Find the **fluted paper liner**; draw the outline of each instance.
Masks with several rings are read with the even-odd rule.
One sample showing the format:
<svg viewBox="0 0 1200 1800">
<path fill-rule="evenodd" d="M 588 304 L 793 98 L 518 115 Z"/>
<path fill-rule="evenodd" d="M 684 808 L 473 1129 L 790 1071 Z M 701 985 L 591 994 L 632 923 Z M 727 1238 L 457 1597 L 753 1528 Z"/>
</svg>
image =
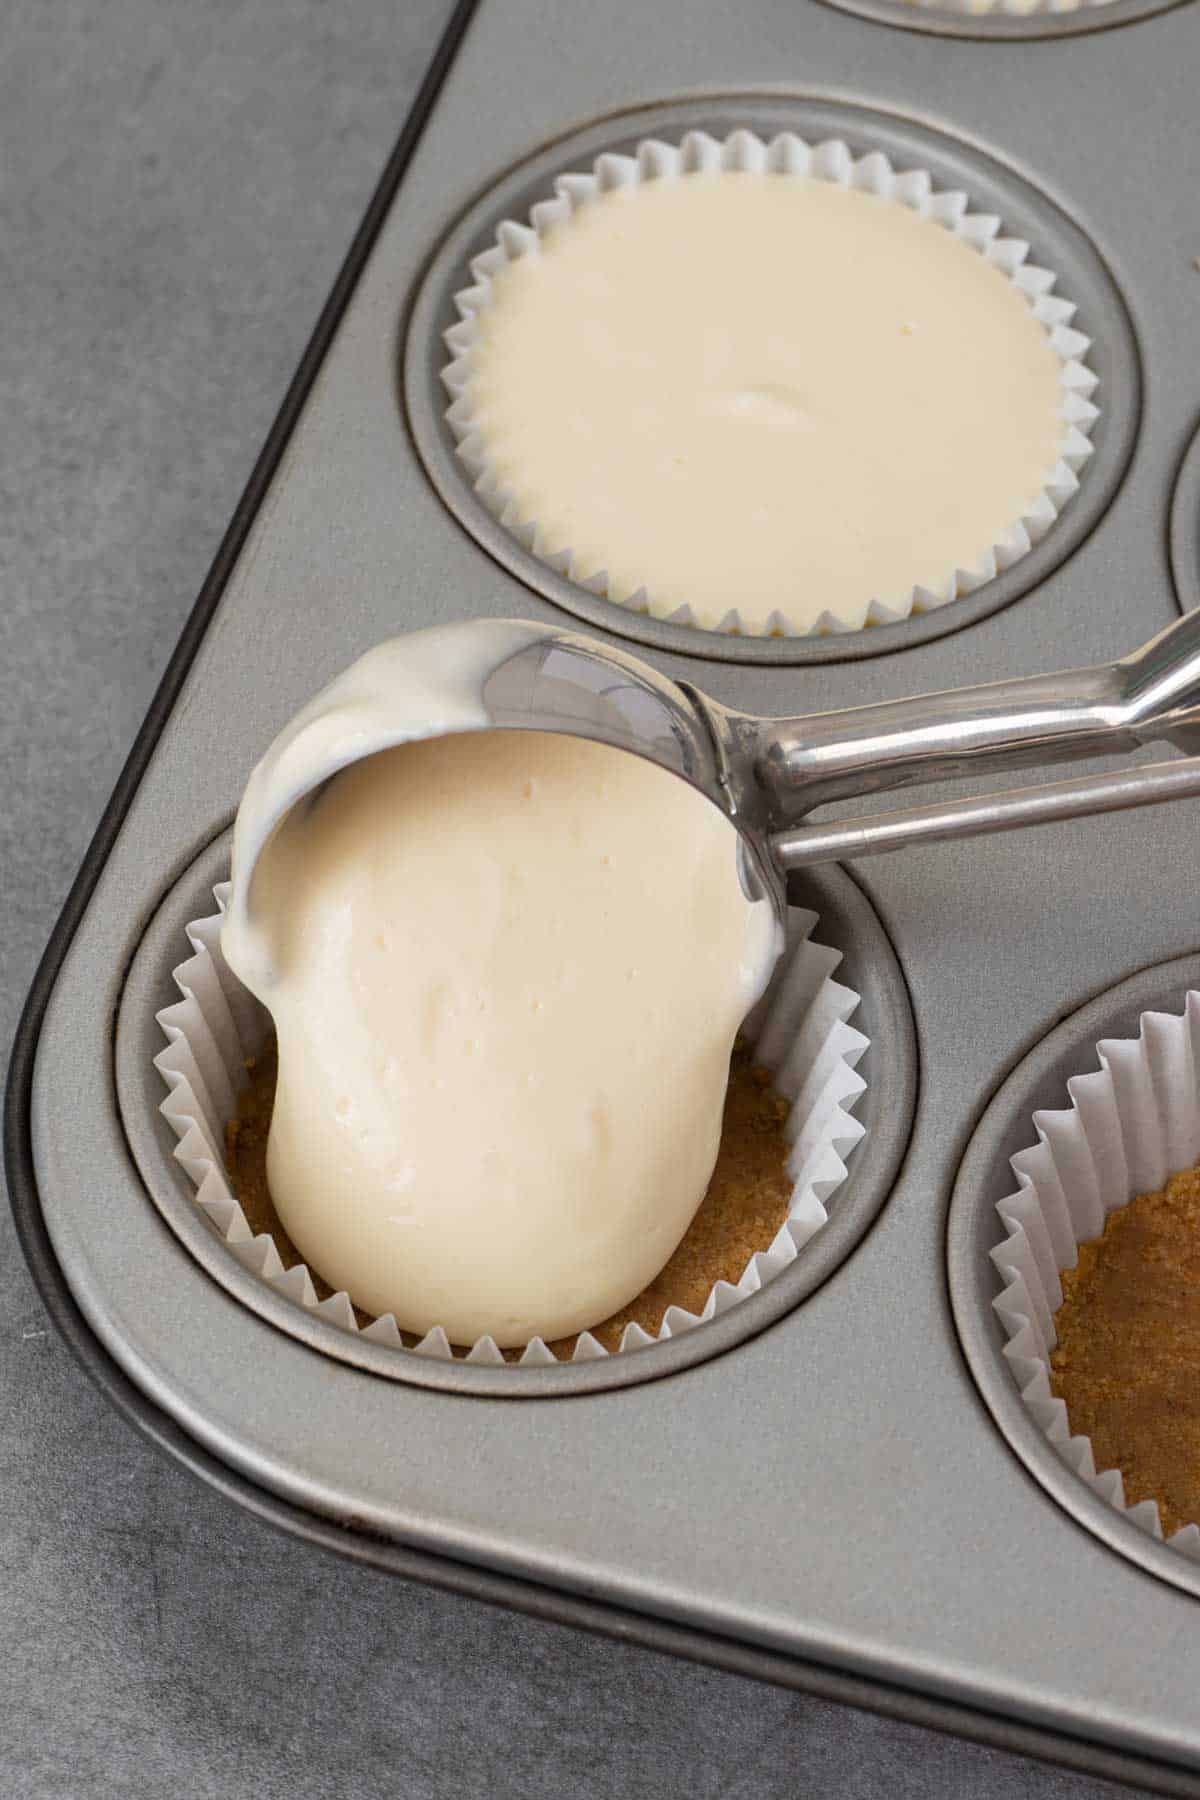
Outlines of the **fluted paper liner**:
<svg viewBox="0 0 1200 1800">
<path fill-rule="evenodd" d="M 1006 1287 L 993 1303 L 1006 1332 L 1004 1354 L 1029 1412 L 1062 1459 L 1097 1494 L 1151 1536 L 1163 1537 L 1158 1508 L 1153 1499 L 1127 1506 L 1120 1470 L 1097 1471 L 1090 1438 L 1072 1434 L 1066 1404 L 1050 1391 L 1050 1355 L 1056 1345 L 1055 1316 L 1063 1298 L 1059 1272 L 1077 1263 L 1079 1244 L 1100 1236 L 1108 1214 L 1143 1193 L 1158 1192 L 1175 1173 L 1200 1161 L 1200 992 L 1190 991 L 1182 1014 L 1143 1013 L 1137 1039 L 1104 1039 L 1095 1047 L 1099 1068 L 1068 1081 L 1069 1109 L 1036 1112 L 1032 1118 L 1039 1142 L 1010 1158 L 1019 1189 L 996 1206 L 1008 1235 L 990 1254 Z M 1167 1540 L 1172 1547 L 1200 1561 L 1200 1521 L 1182 1527 Z"/>
<path fill-rule="evenodd" d="M 1054 292 L 1058 276 L 1029 262 L 1030 244 L 1005 234 L 1000 217 L 974 211 L 965 192 L 936 190 L 930 173 L 919 169 L 900 171 L 878 150 L 855 159 L 845 142 L 833 139 L 811 146 L 794 133 L 782 133 L 767 142 L 743 128 L 720 140 L 698 131 L 689 132 L 678 145 L 646 139 L 632 155 L 602 154 L 588 173 L 563 174 L 554 181 L 554 194 L 533 207 L 527 224 L 504 220 L 497 229 L 494 244 L 470 262 L 471 283 L 453 296 L 460 318 L 444 335 L 452 357 L 441 376 L 452 399 L 446 417 L 477 494 L 517 541 L 551 568 L 594 593 L 633 610 L 722 633 L 773 636 L 822 635 L 901 621 L 973 592 L 1023 557 L 1045 534 L 1079 486 L 1078 472 L 1093 451 L 1089 433 L 1100 412 L 1091 399 L 1098 379 L 1085 363 L 1091 340 L 1071 327 L 1076 305 Z M 508 264 L 538 251 L 540 237 L 613 188 L 722 170 L 808 176 L 889 199 L 948 229 L 1012 282 L 1044 328 L 1061 365 L 1061 432 L 1054 461 L 1032 506 L 967 568 L 948 569 L 936 588 L 914 586 L 906 592 L 865 598 L 861 617 L 842 618 L 826 610 L 809 626 L 800 626 L 776 609 L 761 625 L 749 622 L 733 607 L 715 624 L 698 619 L 690 605 L 661 600 L 644 588 L 623 601 L 610 592 L 607 572 L 583 576 L 570 549 L 550 550 L 544 543 L 536 520 L 522 518 L 513 494 L 491 465 L 486 429 L 475 413 L 471 382 L 480 316 L 492 302 L 494 276 Z"/>
<path fill-rule="evenodd" d="M 842 954 L 811 939 L 818 915 L 802 909 L 790 909 L 786 951 L 767 991 L 745 1023 L 757 1060 L 771 1071 L 775 1089 L 791 1103 L 785 1130 L 791 1148 L 787 1169 L 794 1183 L 789 1217 L 771 1244 L 751 1257 L 738 1284 L 716 1283 L 699 1315 L 674 1306 L 667 1310 L 656 1341 L 634 1322 L 625 1328 L 617 1354 L 682 1334 L 722 1314 L 764 1286 L 790 1264 L 828 1218 L 827 1205 L 847 1175 L 846 1160 L 866 1131 L 852 1111 L 867 1084 L 855 1069 L 870 1041 L 848 1023 L 860 1003 L 858 994 L 832 978 Z M 160 1109 L 177 1138 L 175 1155 L 195 1188 L 196 1202 L 218 1236 L 246 1269 L 298 1305 L 351 1333 L 358 1331 L 352 1303 L 344 1291 L 319 1301 L 306 1265 L 285 1270 L 270 1234 L 253 1234 L 227 1179 L 224 1154 L 225 1132 L 247 1078 L 246 1062 L 266 1045 L 273 1029 L 268 1015 L 231 972 L 221 952 L 220 933 L 230 883 L 213 890 L 219 911 L 186 926 L 193 954 L 172 971 L 182 999 L 156 1015 L 168 1044 L 153 1060 L 169 1091 Z M 439 1325 L 408 1346 L 389 1313 L 363 1327 L 363 1336 L 398 1349 L 448 1360 L 458 1355 Z M 490 1337 L 482 1337 L 463 1355 L 471 1362 L 504 1364 L 505 1358 Z M 600 1359 L 610 1354 L 587 1330 L 578 1336 L 573 1361 Z M 520 1355 L 522 1364 L 548 1364 L 559 1360 L 541 1338 L 534 1338 Z"/>
</svg>

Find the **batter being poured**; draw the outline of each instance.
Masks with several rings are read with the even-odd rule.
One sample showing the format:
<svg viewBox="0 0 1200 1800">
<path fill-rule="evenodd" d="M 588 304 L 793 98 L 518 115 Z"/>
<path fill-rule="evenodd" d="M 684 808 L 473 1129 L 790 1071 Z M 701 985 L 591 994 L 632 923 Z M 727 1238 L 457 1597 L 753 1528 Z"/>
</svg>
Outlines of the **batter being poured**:
<svg viewBox="0 0 1200 1800">
<path fill-rule="evenodd" d="M 712 804 L 673 775 L 604 744 L 536 732 L 462 731 L 366 756 L 285 816 L 254 871 L 252 933 L 234 910 L 222 940 L 229 963 L 270 1009 L 277 1029 L 280 1072 L 268 1154 L 269 1185 L 284 1228 L 311 1267 L 361 1307 L 419 1334 L 438 1324 L 460 1346 L 489 1333 L 502 1348 L 567 1335 L 598 1323 L 636 1296 L 670 1258 L 702 1198 L 716 1157 L 731 1048 L 738 1026 L 765 986 L 779 946 L 770 904 L 747 899 L 738 874 L 735 831 Z M 256 775 L 242 813 L 263 799 Z"/>
</svg>

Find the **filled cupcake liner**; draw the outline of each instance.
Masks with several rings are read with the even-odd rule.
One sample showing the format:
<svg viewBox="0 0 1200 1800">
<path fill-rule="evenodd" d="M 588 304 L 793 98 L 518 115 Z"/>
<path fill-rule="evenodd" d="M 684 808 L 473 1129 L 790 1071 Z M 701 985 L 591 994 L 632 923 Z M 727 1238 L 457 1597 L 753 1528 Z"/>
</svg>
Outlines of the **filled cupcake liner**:
<svg viewBox="0 0 1200 1800">
<path fill-rule="evenodd" d="M 828 1218 L 827 1207 L 847 1174 L 846 1160 L 866 1131 L 852 1111 L 867 1085 L 856 1069 L 870 1041 L 849 1023 L 861 997 L 832 977 L 842 954 L 811 939 L 818 915 L 799 908 L 789 911 L 786 949 L 768 989 L 743 1026 L 757 1061 L 771 1071 L 774 1088 L 791 1103 L 785 1133 L 791 1147 L 787 1166 L 793 1185 L 790 1214 L 770 1245 L 751 1256 L 738 1283 L 717 1282 L 699 1314 L 670 1306 L 655 1340 L 634 1322 L 624 1328 L 618 1352 L 609 1352 L 587 1330 L 579 1334 L 572 1361 L 590 1361 L 670 1339 L 721 1315 L 753 1294 L 786 1269 Z M 214 889 L 217 911 L 186 926 L 192 954 L 172 971 L 181 999 L 155 1015 L 168 1044 L 153 1060 L 169 1091 L 160 1109 L 177 1140 L 174 1154 L 195 1189 L 195 1202 L 213 1230 L 245 1269 L 303 1309 L 352 1334 L 359 1331 L 352 1302 L 344 1291 L 319 1300 L 308 1268 L 301 1263 L 285 1271 L 272 1236 L 253 1233 L 227 1179 L 224 1151 L 226 1129 L 248 1077 L 246 1063 L 269 1045 L 273 1030 L 268 1013 L 234 976 L 221 953 L 220 933 L 231 884 Z M 491 1337 L 482 1337 L 466 1350 L 453 1347 L 440 1325 L 417 1341 L 402 1334 L 390 1313 L 361 1328 L 364 1338 L 408 1353 L 500 1365 L 507 1361 Z M 560 1361 L 540 1336 L 527 1344 L 518 1360 L 526 1366 Z"/>
<path fill-rule="evenodd" d="M 1010 1158 L 1019 1190 L 998 1203 L 997 1210 L 1009 1235 L 990 1252 L 1005 1287 L 993 1303 L 1007 1336 L 1003 1351 L 1028 1411 L 1063 1461 L 1102 1499 L 1156 1539 L 1163 1536 L 1158 1507 L 1153 1498 L 1128 1506 L 1119 1469 L 1097 1470 L 1090 1438 L 1072 1433 L 1066 1403 L 1050 1390 L 1050 1356 L 1057 1343 L 1055 1315 L 1064 1298 L 1058 1274 L 1078 1263 L 1078 1245 L 1101 1235 L 1107 1215 L 1141 1194 L 1159 1191 L 1174 1174 L 1200 1161 L 1200 992 L 1190 991 L 1182 1014 L 1143 1013 L 1137 1038 L 1103 1040 L 1095 1047 L 1099 1068 L 1068 1081 L 1070 1108 L 1034 1113 L 1038 1143 Z M 1171 1547 L 1200 1561 L 1200 1524 L 1186 1524 L 1167 1540 Z"/>
<path fill-rule="evenodd" d="M 898 171 L 879 150 L 855 158 L 846 144 L 834 138 L 812 146 L 791 132 L 766 140 L 741 128 L 721 140 L 699 131 L 688 132 L 678 145 L 647 139 L 630 155 L 607 153 L 597 157 L 590 173 L 566 173 L 555 179 L 553 196 L 533 206 L 527 223 L 506 220 L 497 227 L 494 243 L 470 262 L 471 283 L 453 296 L 460 320 L 443 334 L 452 356 L 441 377 L 452 399 L 445 416 L 475 491 L 514 539 L 546 565 L 588 591 L 645 614 L 722 633 L 767 636 L 821 635 L 898 622 L 969 594 L 1014 565 L 1043 538 L 1079 486 L 1079 472 L 1092 453 L 1091 430 L 1100 413 L 1092 398 L 1098 379 L 1085 362 L 1091 341 L 1071 325 L 1076 305 L 1056 293 L 1057 274 L 1029 261 L 1030 244 L 1005 234 L 999 216 L 973 211 L 966 193 L 936 189 L 931 174 L 921 169 Z M 802 175 L 886 198 L 947 229 L 1009 279 L 1039 320 L 1060 363 L 1060 434 L 1055 459 L 1034 502 L 971 566 L 948 569 L 937 587 L 915 586 L 906 592 L 869 598 L 861 617 L 847 620 L 826 609 L 811 625 L 799 625 L 777 609 L 761 625 L 747 620 L 733 607 L 715 624 L 698 619 L 690 605 L 661 600 L 645 587 L 623 600 L 611 592 L 607 571 L 584 575 L 572 550 L 548 548 L 536 520 L 523 518 L 513 493 L 491 464 L 486 423 L 475 412 L 472 378 L 481 317 L 492 303 L 494 278 L 510 263 L 539 252 L 539 239 L 613 188 L 725 170 L 771 175 Z"/>
</svg>

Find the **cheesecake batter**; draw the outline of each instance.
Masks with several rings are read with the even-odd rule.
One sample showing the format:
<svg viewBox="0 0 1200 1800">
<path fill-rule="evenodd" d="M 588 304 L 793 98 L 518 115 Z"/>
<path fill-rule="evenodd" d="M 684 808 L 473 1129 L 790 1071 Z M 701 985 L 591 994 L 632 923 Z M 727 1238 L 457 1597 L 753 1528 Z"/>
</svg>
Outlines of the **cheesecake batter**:
<svg viewBox="0 0 1200 1800">
<path fill-rule="evenodd" d="M 251 904 L 232 907 L 222 944 L 229 962 L 273 1013 L 280 1073 L 268 1153 L 269 1184 L 284 1228 L 307 1262 L 359 1306 L 419 1333 L 440 1324 L 458 1345 L 490 1333 L 502 1347 L 565 1336 L 606 1319 L 646 1287 L 674 1251 L 702 1198 L 716 1158 L 731 1048 L 739 1024 L 764 987 L 779 947 L 770 904 L 747 899 L 738 876 L 735 831 L 714 806 L 679 779 L 620 750 L 548 733 L 469 730 L 381 751 L 353 764 L 287 815 L 257 863 Z M 242 808 L 269 803 L 271 752 Z"/>
<path fill-rule="evenodd" d="M 1032 504 L 1054 465 L 1061 429 L 1061 365 L 1045 331 L 1011 281 L 947 229 L 892 201 L 806 177 L 717 172 L 614 189 L 580 210 L 494 278 L 491 302 L 480 309 L 468 391 L 487 463 L 514 495 L 519 520 L 537 523 L 539 554 L 573 553 L 577 580 L 607 571 L 610 597 L 627 602 L 644 588 L 656 615 L 686 604 L 709 627 L 737 607 L 748 630 L 765 631 L 777 611 L 804 632 L 828 609 L 844 625 L 861 626 L 873 598 L 906 609 L 914 586 L 941 590 L 958 568 L 971 569 Z"/>
</svg>

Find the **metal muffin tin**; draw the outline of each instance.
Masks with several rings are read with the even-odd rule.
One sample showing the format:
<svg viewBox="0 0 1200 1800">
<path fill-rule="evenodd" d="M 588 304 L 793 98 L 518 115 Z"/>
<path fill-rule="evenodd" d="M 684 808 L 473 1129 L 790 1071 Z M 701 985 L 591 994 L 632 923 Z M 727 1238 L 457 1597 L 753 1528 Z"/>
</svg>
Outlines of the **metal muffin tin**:
<svg viewBox="0 0 1200 1800">
<path fill-rule="evenodd" d="M 1196 1600 L 1159 1561 L 1102 1531 L 1044 1448 L 1022 1440 L 986 1366 L 989 1298 L 968 1241 L 1006 1178 L 1006 1142 L 980 1114 L 1016 1065 L 1043 1073 L 1004 1091 L 1036 1105 L 1067 1070 L 1074 1038 L 1035 1054 L 1057 1023 L 1140 968 L 1156 965 L 1155 1004 L 1184 989 L 1200 939 L 1193 868 L 1200 804 L 1188 803 L 879 859 L 827 878 L 825 908 L 879 1029 L 876 1059 L 892 1058 L 893 1116 L 872 1121 L 898 1166 L 863 1207 L 854 1248 L 720 1354 L 662 1363 L 658 1379 L 512 1402 L 495 1391 L 454 1392 L 350 1365 L 235 1298 L 167 1223 L 167 1144 L 140 1061 L 148 1008 L 170 992 L 166 918 L 209 878 L 250 765 L 297 705 L 360 651 L 394 631 L 459 616 L 565 617 L 546 589 L 471 534 L 428 477 L 419 395 L 439 350 L 410 352 L 411 428 L 398 370 L 446 295 L 437 272 L 507 182 L 571 156 L 578 140 L 754 114 L 809 128 L 816 115 L 948 158 L 969 193 L 990 182 L 1080 303 L 1105 410 L 1096 461 L 1035 572 L 993 607 L 954 601 L 936 638 L 917 621 L 870 646 L 825 640 L 829 662 L 751 660 L 713 636 L 645 637 L 659 666 L 742 708 L 788 714 L 1116 657 L 1198 598 L 1200 453 L 1187 454 L 1200 410 L 1200 278 L 1182 230 L 1200 14 L 1190 3 L 1120 29 L 1127 7 L 1064 18 L 1050 35 L 928 36 L 929 12 L 897 28 L 815 0 L 777 0 L 695 16 L 626 5 L 565 11 L 542 0 L 463 0 L 370 210 L 50 944 L 14 1048 L 5 1130 L 10 1183 L 25 1249 L 57 1321 L 102 1388 L 155 1442 L 259 1515 L 374 1565 L 1175 1793 L 1200 1794 Z M 918 1062 L 905 1068 L 906 1014 L 892 953 L 910 998 Z M 1121 141 L 1112 97 L 1138 140 Z"/>
</svg>

